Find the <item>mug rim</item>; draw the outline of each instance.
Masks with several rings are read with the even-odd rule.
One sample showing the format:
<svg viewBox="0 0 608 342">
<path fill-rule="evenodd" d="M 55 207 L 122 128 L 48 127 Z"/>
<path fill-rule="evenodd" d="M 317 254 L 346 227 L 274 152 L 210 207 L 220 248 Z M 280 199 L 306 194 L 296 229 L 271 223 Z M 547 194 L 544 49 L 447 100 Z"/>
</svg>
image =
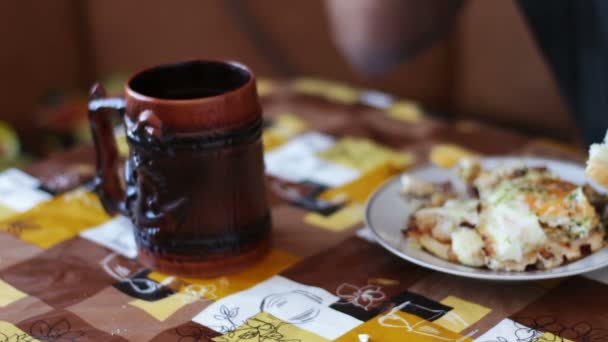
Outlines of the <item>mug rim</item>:
<svg viewBox="0 0 608 342">
<path fill-rule="evenodd" d="M 142 102 L 152 102 L 162 104 L 202 104 L 208 102 L 215 102 L 222 98 L 239 92 L 255 83 L 256 78 L 254 72 L 243 63 L 233 60 L 211 59 L 190 59 L 173 62 L 157 64 L 143 68 L 131 75 L 124 86 L 126 96 Z M 147 72 L 164 67 L 168 67 L 191 63 L 202 63 L 214 63 L 233 66 L 245 72 L 249 78 L 246 82 L 231 90 L 210 96 L 187 99 L 169 99 L 145 95 L 131 88 L 131 84 L 136 78 Z"/>
</svg>

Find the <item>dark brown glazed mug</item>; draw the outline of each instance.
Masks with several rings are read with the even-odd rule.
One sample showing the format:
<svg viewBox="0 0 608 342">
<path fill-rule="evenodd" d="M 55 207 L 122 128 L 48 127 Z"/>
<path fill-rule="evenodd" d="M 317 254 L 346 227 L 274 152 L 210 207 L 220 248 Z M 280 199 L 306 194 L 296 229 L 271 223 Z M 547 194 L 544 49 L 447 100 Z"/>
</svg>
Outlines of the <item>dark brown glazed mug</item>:
<svg viewBox="0 0 608 342">
<path fill-rule="evenodd" d="M 255 262 L 268 251 L 271 221 L 264 186 L 263 149 L 261 139 L 262 118 L 253 75 L 245 66 L 232 62 L 202 61 L 188 61 L 144 70 L 134 75 L 125 86 L 125 98 L 106 98 L 103 88 L 98 85 L 93 87 L 89 110 L 89 118 L 96 148 L 97 162 L 96 190 L 104 207 L 109 214 L 122 213 L 134 222 L 139 261 L 146 266 L 165 273 L 199 277 L 211 277 L 238 270 Z M 124 168 L 124 179 L 119 173 L 121 161 L 117 151 L 111 118 L 117 113 L 121 115 L 125 125 L 130 152 Z"/>
</svg>

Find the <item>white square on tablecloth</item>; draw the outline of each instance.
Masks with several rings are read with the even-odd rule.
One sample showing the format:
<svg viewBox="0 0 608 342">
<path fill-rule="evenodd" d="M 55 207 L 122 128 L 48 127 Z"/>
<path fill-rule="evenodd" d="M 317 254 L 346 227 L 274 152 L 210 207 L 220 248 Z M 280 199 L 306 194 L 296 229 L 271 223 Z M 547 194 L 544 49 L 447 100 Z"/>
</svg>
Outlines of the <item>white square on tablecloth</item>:
<svg viewBox="0 0 608 342">
<path fill-rule="evenodd" d="M 37 188 L 40 184 L 39 180 L 17 169 L 9 169 L 0 173 L 0 204 L 18 212 L 24 212 L 30 209 L 40 203 L 48 200 L 52 198 L 51 195 Z"/>
<path fill-rule="evenodd" d="M 510 319 L 503 319 L 503 320 L 479 337 L 474 340 L 474 342 L 504 341 L 534 341 L 545 333 L 529 328 Z"/>
<path fill-rule="evenodd" d="M 128 258 L 135 258 L 137 255 L 137 250 L 133 230 L 133 225 L 129 219 L 123 216 L 118 216 L 101 225 L 85 230 L 80 233 L 80 236 L 110 249 Z"/>
<path fill-rule="evenodd" d="M 373 90 L 367 90 L 362 92 L 360 96 L 361 102 L 375 108 L 380 109 L 387 109 L 393 104 L 394 100 L 392 96 L 388 94 L 381 92 Z"/>
<path fill-rule="evenodd" d="M 332 137 L 320 133 L 310 132 L 298 136 L 280 146 L 265 154 L 265 162 L 266 172 L 271 175 L 291 182 L 298 183 L 305 181 L 310 181 L 330 187 L 337 187 L 354 180 L 360 176 L 360 171 L 325 160 L 317 156 L 318 152 L 328 149 L 336 143 Z"/>
<path fill-rule="evenodd" d="M 245 290 L 218 300 L 193 318 L 194 322 L 201 324 L 221 333 L 225 333 L 242 325 L 248 319 L 263 311 L 289 323 L 328 339 L 332 340 L 355 328 L 364 322 L 328 307 L 340 298 L 321 288 L 301 284 L 280 276 L 273 276 L 265 281 Z"/>
</svg>

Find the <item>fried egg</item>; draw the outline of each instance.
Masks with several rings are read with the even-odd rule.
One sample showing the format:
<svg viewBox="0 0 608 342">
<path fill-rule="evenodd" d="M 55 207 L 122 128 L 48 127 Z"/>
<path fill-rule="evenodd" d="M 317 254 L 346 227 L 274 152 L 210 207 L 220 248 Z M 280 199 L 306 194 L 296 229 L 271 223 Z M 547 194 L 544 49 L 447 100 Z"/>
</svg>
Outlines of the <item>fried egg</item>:
<svg viewBox="0 0 608 342">
<path fill-rule="evenodd" d="M 524 262 L 527 264 L 537 262 L 534 258 L 530 261 L 530 256 L 538 253 L 547 240 L 546 236 L 536 216 L 528 207 L 525 202 L 514 199 L 509 201 L 502 202 L 495 206 L 491 206 L 482 212 L 478 229 L 485 242 L 485 248 L 487 255 L 493 262 L 487 265 L 491 268 L 503 268 L 502 265 L 506 263 L 515 263 L 520 264 Z"/>
<path fill-rule="evenodd" d="M 482 238 L 475 229 L 467 228 L 459 228 L 451 233 L 451 248 L 457 259 L 461 263 L 465 265 L 479 267 L 485 264 L 483 251 L 484 245 Z"/>
<path fill-rule="evenodd" d="M 511 271 L 523 271 L 529 266 L 545 269 L 559 266 L 565 262 L 573 261 L 605 246 L 605 233 L 598 210 L 605 212 L 608 201 L 605 195 L 595 194 L 590 200 L 582 187 L 559 178 L 543 167 L 530 168 L 522 164 L 502 165 L 490 171 L 481 169 L 476 159 L 459 164 L 455 171 L 471 190 L 466 196 L 454 194 L 453 187 L 446 187 L 445 201 L 434 204 L 429 200 L 422 209 L 414 210 L 407 234 L 429 252 L 442 258 L 469 266 Z M 417 188 L 416 180 L 409 179 L 410 190 Z M 424 188 L 431 189 L 427 183 Z"/>
</svg>

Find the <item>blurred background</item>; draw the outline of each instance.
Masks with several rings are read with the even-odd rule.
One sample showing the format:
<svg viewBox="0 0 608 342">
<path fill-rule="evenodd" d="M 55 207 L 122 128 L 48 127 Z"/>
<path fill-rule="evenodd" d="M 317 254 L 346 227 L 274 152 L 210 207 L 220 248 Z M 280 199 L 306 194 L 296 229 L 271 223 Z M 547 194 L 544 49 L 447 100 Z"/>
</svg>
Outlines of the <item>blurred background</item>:
<svg viewBox="0 0 608 342">
<path fill-rule="evenodd" d="M 160 1 L 85 0 L 19 1 L 0 0 L 0 74 L 0 154 L 2 158 L 0 165 L 17 165 L 89 139 L 86 118 L 87 90 L 95 80 L 102 80 L 110 91 L 119 92 L 126 76 L 143 67 L 165 62 L 194 58 L 236 59 L 250 66 L 261 78 L 284 79 L 305 76 L 340 81 L 359 87 L 373 88 L 417 101 L 435 112 L 457 117 L 465 116 L 483 120 L 493 117 L 494 123 L 501 125 L 500 117 L 510 116 L 519 130 L 528 129 L 513 119 L 543 113 L 566 113 L 566 109 L 551 75 L 531 37 L 515 3 L 495 0 L 470 0 L 454 28 L 431 48 L 389 74 L 378 78 L 366 78 L 356 73 L 339 53 L 332 39 L 324 3 L 320 0 L 295 1 L 273 0 L 192 0 Z M 546 122 L 544 132 L 532 132 L 564 140 L 568 138 L 568 130 Z"/>
</svg>

